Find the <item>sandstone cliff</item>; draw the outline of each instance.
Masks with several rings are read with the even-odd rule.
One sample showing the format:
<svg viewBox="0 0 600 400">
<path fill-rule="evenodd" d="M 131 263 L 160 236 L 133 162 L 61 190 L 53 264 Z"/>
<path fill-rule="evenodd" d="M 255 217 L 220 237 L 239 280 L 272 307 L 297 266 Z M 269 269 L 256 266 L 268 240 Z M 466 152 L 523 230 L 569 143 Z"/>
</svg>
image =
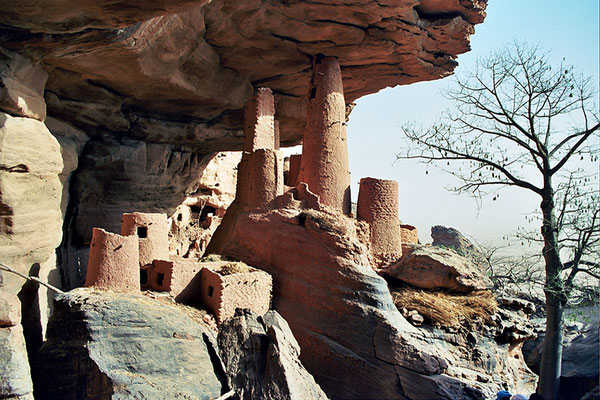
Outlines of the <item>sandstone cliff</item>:
<svg viewBox="0 0 600 400">
<path fill-rule="evenodd" d="M 0 261 L 68 289 L 80 286 L 84 280 L 92 226 L 118 232 L 120 214 L 130 211 L 173 213 L 190 193 L 196 193 L 203 170 L 216 152 L 242 149 L 244 108 L 255 87 L 268 87 L 274 92 L 282 146 L 296 144 L 302 139 L 311 87 L 311 70 L 314 60 L 324 55 L 339 59 L 346 103 L 386 87 L 445 77 L 456 67 L 456 55 L 469 50 L 469 36 L 483 19 L 486 0 L 362 0 L 340 1 L 255 0 L 242 2 L 234 0 L 132 1 L 5 0 L 1 2 L 0 29 Z M 3 291 L 14 297 L 19 292 L 28 309 L 22 323 L 25 332 L 36 332 L 39 342 L 44 335 L 47 294 L 44 290 L 23 290 L 21 279 L 2 274 Z M 31 394 L 27 371 L 18 370 L 14 378 L 24 384 L 18 393 L 2 386 L 2 396 Z M 3 346 L 12 359 L 23 359 L 21 340 L 15 336 L 18 346 Z M 11 336 L 20 330 L 9 327 Z"/>
</svg>

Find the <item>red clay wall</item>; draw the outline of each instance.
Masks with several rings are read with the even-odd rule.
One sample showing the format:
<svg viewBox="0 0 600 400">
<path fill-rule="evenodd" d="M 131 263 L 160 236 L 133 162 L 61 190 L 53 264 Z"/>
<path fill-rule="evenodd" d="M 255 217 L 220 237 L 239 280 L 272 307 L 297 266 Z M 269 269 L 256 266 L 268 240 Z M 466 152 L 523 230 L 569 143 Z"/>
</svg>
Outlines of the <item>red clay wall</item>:
<svg viewBox="0 0 600 400">
<path fill-rule="evenodd" d="M 168 291 L 171 296 L 178 302 L 191 303 L 197 303 L 201 302 L 200 273 L 202 269 L 202 263 L 195 259 L 175 258 L 169 261 L 163 260 L 154 260 L 149 277 L 150 289 L 153 290 Z M 158 285 L 159 279 L 159 274 L 163 274 L 162 285 Z"/>
<path fill-rule="evenodd" d="M 309 97 L 309 108 L 303 142 L 303 148 L 299 181 L 307 183 L 309 190 L 319 196 L 321 204 L 340 210 L 347 215 L 350 213 L 350 178 L 345 120 L 346 109 L 341 74 L 338 59 L 331 57 L 327 57 L 316 62 L 313 66 L 312 90 Z"/>
<path fill-rule="evenodd" d="M 371 250 L 374 256 L 387 255 L 402 255 L 400 224 L 398 218 L 398 185 L 396 181 L 370 178 L 361 178 L 360 185 L 357 208 L 357 217 L 369 223 L 370 229 L 370 234 Z"/>
<path fill-rule="evenodd" d="M 218 273 L 218 267 L 213 270 L 204 267 L 201 273 L 202 285 L 202 301 L 207 308 L 215 314 L 218 323 L 222 323 L 226 319 L 234 315 L 236 308 L 246 308 L 256 313 L 261 315 L 268 311 L 271 303 L 272 279 L 268 273 L 255 269 L 251 272 L 237 273 L 223 276 Z"/>
<path fill-rule="evenodd" d="M 135 235 L 139 237 L 139 261 L 141 266 L 150 264 L 156 259 L 169 260 L 169 244 L 168 239 L 169 227 L 166 214 L 154 213 L 141 213 L 135 212 L 133 213 L 125 213 L 122 217 L 121 235 Z M 145 238 L 138 235 L 143 233 L 145 227 Z"/>
<path fill-rule="evenodd" d="M 105 231 L 99 228 L 93 228 L 92 240 L 90 244 L 90 249 L 88 266 L 85 285 L 87 287 L 92 286 L 97 288 L 114 290 L 115 292 L 130 293 L 140 292 L 139 251 L 138 241 L 136 236 L 123 236 Z"/>
<path fill-rule="evenodd" d="M 258 149 L 275 149 L 275 122 L 274 117 L 275 113 L 274 100 L 271 89 L 267 88 L 258 88 L 255 92 L 254 96 L 249 100 L 245 108 L 244 131 L 245 138 L 243 148 L 244 152 L 252 152 Z"/>
<path fill-rule="evenodd" d="M 289 162 L 289 168 L 286 185 L 293 187 L 295 187 L 298 182 L 298 178 L 300 170 L 301 164 L 301 159 L 302 155 L 298 154 L 293 154 L 295 155 L 290 155 Z"/>
<path fill-rule="evenodd" d="M 281 152 L 269 149 L 258 149 L 248 156 L 250 172 L 251 188 L 247 205 L 251 207 L 261 207 L 270 205 L 275 198 L 283 193 L 283 161 Z"/>
</svg>

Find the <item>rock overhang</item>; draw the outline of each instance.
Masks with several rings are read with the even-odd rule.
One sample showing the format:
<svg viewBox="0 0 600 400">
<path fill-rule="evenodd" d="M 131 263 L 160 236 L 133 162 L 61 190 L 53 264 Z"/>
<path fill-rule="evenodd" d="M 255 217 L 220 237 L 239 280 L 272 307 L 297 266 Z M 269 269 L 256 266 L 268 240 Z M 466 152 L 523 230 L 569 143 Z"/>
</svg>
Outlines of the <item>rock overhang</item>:
<svg viewBox="0 0 600 400">
<path fill-rule="evenodd" d="M 283 145 L 296 144 L 301 140 L 306 118 L 306 99 L 309 91 L 313 59 L 319 55 L 338 57 L 341 66 L 346 103 L 387 87 L 440 78 L 451 74 L 456 65 L 456 56 L 469 50 L 469 37 L 474 31 L 474 25 L 483 21 L 487 0 L 324 0 L 314 1 L 276 0 L 148 1 L 127 2 L 114 0 L 100 4 L 87 0 L 72 4 L 64 0 L 10 1 L 1 19 L 0 36 L 5 46 L 41 62 L 49 73 L 45 96 L 49 115 L 68 121 L 92 135 L 106 134 L 133 137 L 147 142 L 176 144 L 209 151 L 240 149 L 243 141 L 243 108 L 255 87 L 264 86 L 273 89 Z"/>
</svg>

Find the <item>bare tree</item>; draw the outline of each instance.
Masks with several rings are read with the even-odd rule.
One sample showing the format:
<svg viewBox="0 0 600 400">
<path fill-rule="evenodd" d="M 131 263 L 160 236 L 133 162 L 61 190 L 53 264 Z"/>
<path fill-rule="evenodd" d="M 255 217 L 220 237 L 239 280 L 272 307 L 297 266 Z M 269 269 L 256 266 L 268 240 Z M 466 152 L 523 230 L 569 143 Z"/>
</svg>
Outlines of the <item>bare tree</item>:
<svg viewBox="0 0 600 400">
<path fill-rule="evenodd" d="M 476 68 L 465 76 L 457 78 L 453 89 L 448 89 L 445 94 L 455 105 L 455 111 L 448 111 L 441 121 L 424 131 L 413 124 L 404 126 L 403 131 L 413 144 L 397 158 L 419 160 L 440 165 L 442 169 L 459 178 L 460 184 L 453 190 L 479 197 L 492 193 L 503 187 L 516 187 L 535 193 L 541 201 L 538 213 L 541 224 L 540 240 L 543 244 L 542 255 L 545 267 L 546 336 L 544 340 L 540 376 L 537 392 L 547 399 L 557 399 L 561 369 L 563 330 L 563 312 L 577 273 L 586 273 L 596 277 L 593 255 L 598 242 L 598 199 L 581 185 L 581 179 L 597 179 L 597 173 L 587 176 L 581 167 L 582 162 L 597 162 L 599 120 L 595 96 L 596 92 L 591 80 L 564 63 L 551 67 L 548 54 L 537 47 L 514 43 L 484 59 L 479 60 Z"/>
</svg>

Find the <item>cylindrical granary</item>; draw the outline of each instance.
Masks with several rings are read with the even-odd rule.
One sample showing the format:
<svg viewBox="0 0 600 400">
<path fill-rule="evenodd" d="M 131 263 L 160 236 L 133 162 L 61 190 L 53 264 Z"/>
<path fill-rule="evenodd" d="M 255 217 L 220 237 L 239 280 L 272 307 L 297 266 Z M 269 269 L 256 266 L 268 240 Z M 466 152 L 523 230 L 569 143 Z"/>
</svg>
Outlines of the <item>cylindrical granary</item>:
<svg viewBox="0 0 600 400">
<path fill-rule="evenodd" d="M 400 227 L 401 238 L 403 253 L 411 246 L 419 243 L 418 233 L 417 228 L 411 225 L 403 224 Z"/>
<path fill-rule="evenodd" d="M 401 240 L 403 244 L 418 244 L 419 242 L 418 233 L 417 228 L 411 225 L 403 224 L 401 226 L 400 224 L 401 234 Z"/>
<path fill-rule="evenodd" d="M 300 170 L 301 163 L 301 159 L 302 155 L 300 154 L 293 154 L 295 155 L 290 155 L 289 160 L 289 168 L 286 185 L 290 186 L 295 187 L 298 182 L 298 177 Z"/>
<path fill-rule="evenodd" d="M 280 126 L 279 121 L 275 120 L 274 123 L 274 149 L 276 150 L 280 150 Z"/>
<path fill-rule="evenodd" d="M 244 153 L 238 166 L 237 174 L 236 193 L 235 202 L 241 206 L 246 205 L 249 201 L 250 197 L 251 185 L 251 174 L 249 162 L 249 153 Z"/>
<path fill-rule="evenodd" d="M 283 194 L 283 159 L 280 151 L 265 149 L 258 149 L 248 156 L 251 184 L 250 197 L 247 205 L 251 207 L 261 207 L 269 205 L 277 196 Z"/>
<path fill-rule="evenodd" d="M 91 286 L 103 289 L 109 289 L 117 292 L 128 293 L 140 292 L 139 244 L 136 236 L 124 236 L 104 231 L 103 229 L 97 228 L 93 228 L 93 233 L 90 248 L 88 267 L 86 276 L 85 287 Z"/>
<path fill-rule="evenodd" d="M 312 90 L 309 96 L 309 107 L 303 141 L 303 149 L 299 181 L 307 183 L 309 190 L 319 196 L 321 204 L 329 206 L 340 210 L 346 214 L 350 214 L 350 178 L 345 120 L 346 109 L 340 67 L 337 59 L 333 57 L 325 57 L 316 61 L 313 66 Z"/>
<path fill-rule="evenodd" d="M 258 149 L 275 149 L 275 121 L 274 117 L 275 113 L 274 100 L 271 89 L 267 88 L 257 88 L 253 96 L 247 103 L 245 108 L 244 123 L 244 144 L 243 148 L 244 152 L 252 152 Z"/>
<path fill-rule="evenodd" d="M 160 213 L 143 213 L 136 212 L 132 213 L 127 213 L 123 214 L 122 219 L 121 234 L 126 236 L 133 235 L 137 235 L 139 242 L 139 260 L 140 266 L 151 264 L 153 260 L 169 260 L 169 243 L 168 238 L 169 228 L 166 214 Z"/>
<path fill-rule="evenodd" d="M 386 180 L 371 178 L 361 178 L 360 185 L 357 208 L 357 217 L 369 223 L 371 233 L 370 234 L 371 250 L 374 256 L 400 256 L 402 253 L 400 225 L 398 217 L 398 182 L 391 180 Z"/>
</svg>

